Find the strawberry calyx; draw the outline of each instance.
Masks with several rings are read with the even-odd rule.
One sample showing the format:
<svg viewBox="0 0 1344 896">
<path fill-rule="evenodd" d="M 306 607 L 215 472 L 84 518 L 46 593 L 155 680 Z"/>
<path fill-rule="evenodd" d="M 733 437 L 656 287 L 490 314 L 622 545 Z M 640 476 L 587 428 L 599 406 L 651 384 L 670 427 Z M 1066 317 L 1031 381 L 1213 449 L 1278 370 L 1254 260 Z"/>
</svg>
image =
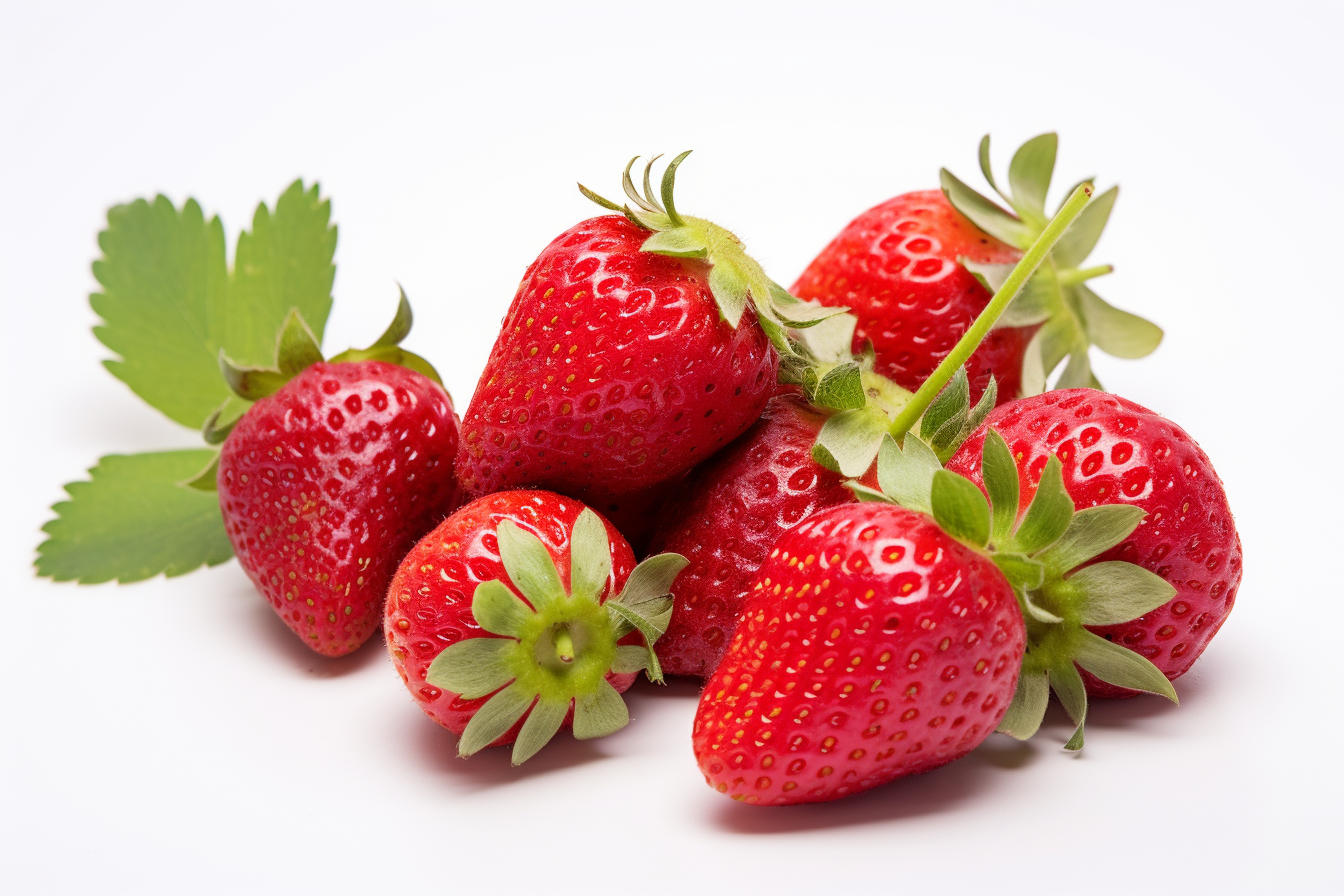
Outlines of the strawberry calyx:
<svg viewBox="0 0 1344 896">
<path fill-rule="evenodd" d="M 589 508 L 577 517 L 570 538 L 570 586 L 567 592 L 551 555 L 539 538 L 506 519 L 496 528 L 500 557 L 513 587 L 500 580 L 483 581 L 474 591 L 471 610 L 475 620 L 490 635 L 462 640 L 444 649 L 429 665 L 426 682 L 471 700 L 490 696 L 470 720 L 459 741 L 459 755 L 466 757 L 495 742 L 521 720 L 525 720 L 513 744 L 512 763 L 517 766 L 540 750 L 558 731 L 572 710 L 574 736 L 579 739 L 599 738 L 622 728 L 630 720 L 624 701 L 606 677 L 609 673 L 628 674 L 644 670 L 651 680 L 661 683 L 663 675 L 653 646 L 666 629 L 672 613 L 671 583 L 689 561 L 677 554 L 661 554 L 644 560 L 632 571 L 619 595 L 602 600 L 611 571 L 610 546 L 603 521 Z M 638 632 L 644 645 L 618 643 L 632 632 Z"/>
<path fill-rule="evenodd" d="M 945 532 L 992 559 L 1012 586 L 1027 627 L 1027 645 L 1016 693 L 998 730 L 1025 741 L 1041 726 L 1051 690 L 1077 726 L 1065 749 L 1081 750 L 1088 704 L 1079 668 L 1116 686 L 1157 694 L 1178 702 L 1170 680 L 1144 656 L 1089 631 L 1087 627 L 1128 622 L 1156 609 L 1174 597 L 1175 589 L 1158 575 L 1127 561 L 1098 561 L 1094 559 L 1124 541 L 1147 515 L 1139 508 L 1127 504 L 1103 505 L 1078 511 L 1065 488 L 1059 458 L 1050 456 L 1030 505 L 1019 514 L 1021 487 L 1012 453 L 1004 439 L 992 429 L 986 433 L 982 456 L 984 491 L 968 479 L 944 468 L 932 448 L 912 433 L 905 436 L 903 447 L 888 437 L 879 449 L 876 490 L 855 481 L 846 483 L 861 501 L 885 501 L 931 516 Z"/>
<path fill-rule="evenodd" d="M 998 321 L 998 327 L 1039 326 L 1023 357 L 1022 388 L 1024 397 L 1046 391 L 1048 378 L 1067 357 L 1068 361 L 1054 388 L 1089 387 L 1102 389 L 1092 371 L 1088 351 L 1092 345 L 1113 356 L 1130 359 L 1143 357 L 1155 350 L 1163 336 L 1162 330 L 1150 321 L 1110 305 L 1087 286 L 1089 280 L 1112 272 L 1112 265 L 1083 265 L 1102 234 L 1118 194 L 1118 187 L 1112 187 L 1098 196 L 1057 243 L 1049 258 Z M 1051 132 L 1030 139 L 1017 150 L 1009 165 L 1007 190 L 1001 189 L 990 166 L 988 134 L 982 139 L 979 150 L 980 168 L 988 184 L 1010 208 L 1006 209 L 964 183 L 944 168 L 940 171 L 941 188 L 951 204 L 981 230 L 1024 251 L 1039 237 L 1049 223 L 1044 204 L 1054 171 L 1058 139 Z M 997 290 L 1014 266 L 1005 264 L 981 264 L 962 258 L 959 262 L 990 290 Z"/>
<path fill-rule="evenodd" d="M 662 156 L 655 156 L 645 165 L 641 194 L 630 174 L 638 157 L 632 158 L 624 170 L 623 189 L 630 202 L 621 206 L 579 184 L 580 193 L 603 208 L 620 213 L 639 228 L 653 232 L 641 246 L 643 251 L 679 258 L 700 259 L 710 266 L 708 284 L 723 320 L 736 329 L 748 307 L 753 309 L 759 324 L 781 356 L 788 357 L 796 353 L 788 331 L 810 327 L 847 310 L 796 299 L 768 276 L 760 264 L 746 252 L 742 241 L 730 231 L 710 221 L 681 214 L 674 203 L 675 172 L 681 163 L 690 155 L 689 149 L 675 157 L 665 168 L 658 194 L 654 193 L 651 182 L 652 165 Z"/>
</svg>

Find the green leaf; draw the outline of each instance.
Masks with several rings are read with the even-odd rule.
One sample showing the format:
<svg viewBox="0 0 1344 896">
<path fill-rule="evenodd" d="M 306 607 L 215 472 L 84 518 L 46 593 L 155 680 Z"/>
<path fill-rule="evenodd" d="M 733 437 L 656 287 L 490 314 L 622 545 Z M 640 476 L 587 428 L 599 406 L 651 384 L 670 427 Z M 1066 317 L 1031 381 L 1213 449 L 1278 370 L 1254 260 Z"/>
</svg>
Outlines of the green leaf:
<svg viewBox="0 0 1344 896">
<path fill-rule="evenodd" d="M 670 230 L 656 232 L 646 239 L 641 247 L 641 251 L 682 258 L 704 258 L 708 253 L 708 249 L 700 235 L 690 228 L 675 228 Z"/>
<path fill-rule="evenodd" d="M 218 481 L 219 453 L 215 452 L 207 466 L 193 477 L 177 484 L 181 486 L 213 494 L 217 493 Z"/>
<path fill-rule="evenodd" d="M 1082 748 L 1084 741 L 1083 733 L 1087 710 L 1087 698 L 1085 686 L 1080 675 L 1072 662 L 1065 662 L 1049 670 L 1049 682 L 1069 717 L 1076 725 L 1075 731 L 1065 746 L 1066 750 L 1075 751 Z"/>
<path fill-rule="evenodd" d="M 620 695 L 609 682 L 603 678 L 594 692 L 576 697 L 573 724 L 574 737 L 581 740 L 605 736 L 623 728 L 629 721 L 628 710 Z"/>
<path fill-rule="evenodd" d="M 719 308 L 721 317 L 733 328 L 737 327 L 748 305 L 749 291 L 747 283 L 735 266 L 727 262 L 713 264 L 709 274 L 709 286 Z"/>
<path fill-rule="evenodd" d="M 1132 505 L 1112 504 L 1078 510 L 1061 538 L 1038 557 L 1046 566 L 1052 576 L 1060 577 L 1081 564 L 1118 545 L 1132 533 L 1146 515 L 1145 511 Z"/>
<path fill-rule="evenodd" d="M 1095 247 L 1106 225 L 1118 195 L 1118 185 L 1093 198 L 1062 236 L 1052 251 L 1052 257 L 1056 266 L 1061 269 L 1075 268 L 1082 264 Z"/>
<path fill-rule="evenodd" d="M 943 530 L 954 537 L 981 547 L 987 544 L 989 535 L 990 515 L 988 504 L 983 494 L 973 483 L 957 474 L 946 470 L 938 470 L 933 477 L 931 496 L 933 516 Z"/>
<path fill-rule="evenodd" d="M 881 411 L 868 406 L 862 408 L 842 411 L 827 418 L 818 435 L 816 446 L 826 453 L 819 455 L 814 449 L 814 458 L 824 465 L 829 461 L 837 471 L 848 477 L 860 477 L 868 470 L 877 454 L 878 448 L 885 434 L 888 421 Z"/>
<path fill-rule="evenodd" d="M 942 189 L 951 204 L 966 217 L 982 230 L 1006 243 L 1025 250 L 1033 242 L 1034 234 L 1029 226 L 959 180 L 946 169 L 941 169 L 940 176 Z"/>
<path fill-rule="evenodd" d="M 817 384 L 811 396 L 813 403 L 819 406 L 839 410 L 861 409 L 866 404 L 867 398 L 863 385 L 860 365 L 855 361 L 833 368 L 823 376 Z"/>
<path fill-rule="evenodd" d="M 997 431 L 990 429 L 986 434 L 982 450 L 982 475 L 992 508 L 991 525 L 991 542 L 999 548 L 1011 544 L 1013 527 L 1016 522 L 1020 499 L 1020 484 L 1018 471 L 1007 443 Z"/>
<path fill-rule="evenodd" d="M 1019 551 L 1032 554 L 1049 546 L 1059 539 L 1067 529 L 1074 513 L 1074 504 L 1063 483 L 1062 466 L 1057 457 L 1051 455 L 1044 469 L 1035 495 L 1025 514 L 1012 540 Z"/>
<path fill-rule="evenodd" d="M 571 704 L 571 700 L 552 700 L 538 699 L 521 728 L 515 742 L 510 763 L 515 766 L 520 765 L 537 752 L 554 737 L 561 727 Z"/>
<path fill-rule="evenodd" d="M 637 645 L 618 645 L 616 649 L 616 656 L 612 663 L 610 671 L 617 674 L 630 674 L 649 669 L 650 661 L 649 654 L 646 647 Z"/>
<path fill-rule="evenodd" d="M 614 601 L 637 611 L 641 611 L 645 604 L 670 596 L 672 583 L 689 562 L 684 556 L 674 553 L 663 553 L 646 559 L 639 563 L 629 576 L 621 593 Z"/>
<path fill-rule="evenodd" d="M 497 530 L 497 535 L 501 560 L 515 588 L 538 610 L 565 597 L 565 593 L 549 551 L 536 535 L 519 527 L 512 520 L 501 520 Z"/>
<path fill-rule="evenodd" d="M 220 351 L 219 365 L 224 380 L 235 395 L 247 401 L 256 401 L 272 395 L 307 367 L 324 360 L 315 336 L 305 323 L 297 309 L 293 309 L 286 318 L 277 339 L 273 363 L 266 367 L 242 367 L 227 357 L 224 349 Z"/>
<path fill-rule="evenodd" d="M 1179 702 L 1172 684 L 1160 670 L 1147 659 L 1132 651 L 1084 629 L 1075 657 L 1077 664 L 1101 680 L 1117 686 L 1157 694 L 1168 698 L 1173 702 Z"/>
<path fill-rule="evenodd" d="M 890 436 L 886 436 L 880 445 L 877 473 L 879 485 L 888 498 L 901 506 L 917 512 L 932 513 L 931 491 L 935 475 L 942 467 L 933 451 L 912 433 L 908 433 L 904 440 L 904 448 L 898 447 Z"/>
<path fill-rule="evenodd" d="M 570 548 L 570 593 L 573 598 L 596 602 L 605 590 L 611 573 L 610 545 L 605 526 L 600 517 L 590 509 L 586 508 L 579 514 L 572 529 Z"/>
<path fill-rule="evenodd" d="M 104 258 L 94 263 L 94 273 L 103 289 L 89 300 L 104 323 L 93 331 L 99 340 L 121 358 L 103 362 L 140 397 L 178 423 L 198 430 L 231 393 L 219 373 L 218 356 L 221 349 L 242 365 L 269 366 L 274 362 L 275 338 L 288 311 L 296 306 L 320 336 L 329 311 L 336 230 L 328 225 L 330 203 L 319 200 L 316 185 L 306 194 L 298 181 L 280 198 L 274 217 L 261 205 L 254 220 L 254 232 L 241 235 L 232 282 L 226 269 L 224 234 L 218 217 L 207 222 L 195 200 L 188 200 L 179 212 L 166 197 L 115 207 L 108 212 L 108 227 L 98 237 Z"/>
<path fill-rule="evenodd" d="M 990 135 L 986 134 L 982 138 L 979 146 L 978 159 L 981 171 L 986 180 L 995 191 L 1006 202 L 1010 201 L 1008 196 L 1000 189 L 994 177 L 990 160 Z M 996 286 L 993 291 L 997 291 Z"/>
<path fill-rule="evenodd" d="M 970 406 L 969 395 L 969 384 L 964 365 L 956 370 L 951 381 L 940 391 L 923 414 L 920 427 L 920 439 L 937 451 L 939 445 L 938 436 L 946 430 L 954 433 L 960 430 Z"/>
<path fill-rule="evenodd" d="M 991 559 L 1013 586 L 1018 589 L 1030 590 L 1039 589 L 1044 581 L 1045 569 L 1043 564 L 1022 554 L 999 551 L 993 554 Z"/>
<path fill-rule="evenodd" d="M 1045 714 L 1049 696 L 1049 684 L 1047 674 L 1043 672 L 1029 672 L 1023 671 L 1018 679 L 1017 688 L 1011 703 L 997 730 L 1019 740 L 1027 740 L 1038 731 Z"/>
<path fill-rule="evenodd" d="M 1080 284 L 1072 288 L 1078 299 L 1089 337 L 1101 350 L 1115 357 L 1130 359 L 1141 358 L 1153 352 L 1161 342 L 1163 335 L 1161 328 L 1143 318 L 1116 308 L 1099 297 L 1089 287 Z"/>
<path fill-rule="evenodd" d="M 90 471 L 90 480 L 66 485 L 71 500 L 58 503 L 52 509 L 58 516 L 42 527 L 49 537 L 38 547 L 37 574 L 61 581 L 72 580 L 87 584 L 116 580 L 124 583 L 146 579 L 162 573 L 170 577 L 193 571 L 202 565 L 216 566 L 233 556 L 215 493 L 184 487 L 178 484 L 198 475 L 216 453 L 209 448 L 131 455 L 109 455 Z"/>
<path fill-rule="evenodd" d="M 1008 178 L 1015 206 L 1020 214 L 1030 214 L 1045 218 L 1045 201 L 1055 165 L 1057 149 L 1057 136 L 1053 133 L 1046 133 L 1033 138 L 1022 145 L 1015 154 L 1010 164 Z"/>
<path fill-rule="evenodd" d="M 492 743 L 508 732 L 536 700 L 537 694 L 529 692 L 515 682 L 490 698 L 474 715 L 461 736 L 458 746 L 459 755 L 465 757 L 471 755 Z"/>
<path fill-rule="evenodd" d="M 497 635 L 514 638 L 519 637 L 534 614 L 533 610 L 500 580 L 489 580 L 479 584 L 473 593 L 472 614 L 476 621 L 484 630 Z"/>
<path fill-rule="evenodd" d="M 508 664 L 509 655 L 518 648 L 518 642 L 509 638 L 476 637 L 460 641 L 447 647 L 436 656 L 426 673 L 427 684 L 458 694 L 467 699 L 476 699 L 492 693 L 512 681 L 515 676 Z"/>
<path fill-rule="evenodd" d="M 1107 561 L 1088 566 L 1076 572 L 1065 581 L 1083 597 L 1081 619 L 1084 625 L 1112 625 L 1134 620 L 1164 605 L 1174 597 L 1176 589 L 1161 577 L 1137 565 L 1123 561 Z"/>
<path fill-rule="evenodd" d="M 383 333 L 369 348 L 397 346 L 408 337 L 412 329 L 414 320 L 413 311 L 404 289 L 398 283 L 399 295 L 398 306 L 392 321 Z"/>
</svg>

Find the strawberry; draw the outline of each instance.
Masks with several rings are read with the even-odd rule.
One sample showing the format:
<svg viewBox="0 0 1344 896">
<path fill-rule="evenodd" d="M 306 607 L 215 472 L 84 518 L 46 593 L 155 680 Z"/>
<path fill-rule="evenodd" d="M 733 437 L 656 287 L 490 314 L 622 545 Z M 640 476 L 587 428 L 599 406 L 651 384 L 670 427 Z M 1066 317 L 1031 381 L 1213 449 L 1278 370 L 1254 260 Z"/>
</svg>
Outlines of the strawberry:
<svg viewBox="0 0 1344 896">
<path fill-rule="evenodd" d="M 990 300 L 990 293 L 1047 224 L 1044 202 L 1053 172 L 1057 143 L 1055 134 L 1044 134 L 1026 143 L 1013 157 L 1009 172 L 1012 193 L 1000 192 L 989 165 L 989 137 L 982 140 L 980 158 L 983 175 L 1013 210 L 1004 209 L 943 170 L 941 192 L 921 191 L 900 195 L 865 212 L 844 228 L 799 277 L 791 292 L 799 298 L 849 307 L 860 321 L 854 335 L 855 349 L 870 340 L 877 354 L 877 371 L 912 391 L 927 378 Z M 1087 357 L 1090 344 L 1119 357 L 1136 358 L 1150 353 L 1161 339 L 1161 330 L 1141 318 L 1113 308 L 1086 286 L 1089 279 L 1112 271 L 1110 266 L 1080 267 L 1102 233 L 1117 194 L 1114 188 L 1100 195 L 1054 249 L 1050 262 L 1041 268 L 968 362 L 973 397 L 979 398 L 992 375 L 998 380 L 1000 402 L 1044 391 L 1047 377 L 1067 355 L 1070 360 L 1061 376 L 1060 387 L 1097 385 Z"/>
<path fill-rule="evenodd" d="M 738 436 L 757 419 L 775 387 L 779 351 L 789 351 L 783 324 L 802 306 L 774 285 L 731 233 L 705 220 L 680 216 L 672 201 L 674 173 L 685 153 L 667 167 L 660 201 L 652 193 L 646 168 L 643 197 L 634 189 L 627 166 L 625 182 L 633 206 L 620 207 L 582 188 L 596 202 L 624 214 L 586 220 L 557 237 L 528 268 L 501 328 L 464 419 L 464 447 L 458 462 L 458 473 L 469 497 L 526 484 L 582 495 L 599 488 L 607 497 L 639 491 L 676 477 Z"/>
<path fill-rule="evenodd" d="M 1171 598 L 1133 620 L 1086 626 L 1090 630 L 1145 657 L 1171 681 L 1186 673 L 1222 625 L 1233 606 L 1242 573 L 1242 550 L 1224 488 L 1207 456 L 1180 426 L 1145 408 L 1118 396 L 1081 388 L 1053 392 L 1005 405 L 990 415 L 985 426 L 1003 435 L 1022 478 L 1022 500 L 1031 500 L 1052 456 L 1061 467 L 1063 485 L 1077 510 L 1105 504 L 1131 505 L 1147 514 L 1135 530 L 1098 559 L 1128 561 L 1154 573 L 1172 586 Z M 949 462 L 947 467 L 979 483 L 984 475 L 981 457 L 986 429 L 970 437 Z M 1137 691 L 1110 683 L 1085 675 L 1088 692 L 1099 697 L 1133 696 Z M 1076 597 L 1063 590 L 1054 597 L 1056 614 L 1075 617 L 1064 627 L 1077 626 Z M 1062 635 L 1051 627 L 1041 636 L 1056 639 Z M 1038 652 L 1045 653 L 1054 642 L 1038 644 Z"/>
<path fill-rule="evenodd" d="M 1012 587 L 989 558 L 947 534 L 926 516 L 893 505 L 865 503 L 827 508 L 780 536 L 759 572 L 728 652 L 708 682 L 695 715 L 692 746 L 709 785 L 743 802 L 770 805 L 830 800 L 871 788 L 901 776 L 930 770 L 966 754 L 993 731 L 1010 705 L 1023 653 L 1025 632 Z"/>
<path fill-rule="evenodd" d="M 459 753 L 465 757 L 486 746 L 513 743 L 514 765 L 529 758 L 563 727 L 572 725 L 576 738 L 600 737 L 625 725 L 629 715 L 619 694 L 628 688 L 641 668 L 657 681 L 662 676 L 652 646 L 666 626 L 671 607 L 670 584 L 686 562 L 675 554 L 650 558 L 636 567 L 630 547 L 611 525 L 578 501 L 545 491 L 508 491 L 485 496 L 463 507 L 417 544 L 401 563 L 388 592 L 384 632 L 395 666 L 417 703 L 435 721 L 460 735 Z"/>
<path fill-rule="evenodd" d="M 377 629 L 388 582 L 405 552 L 455 506 L 457 488 L 452 472 L 458 445 L 458 425 L 450 397 L 440 384 L 403 363 L 432 371 L 424 362 L 395 347 L 410 323 L 404 297 L 397 324 L 371 349 L 347 352 L 330 363 L 322 361 L 314 339 L 298 315 L 292 315 L 282 336 L 277 370 L 241 370 L 224 362 L 225 374 L 244 397 L 258 399 L 227 431 L 208 422 L 207 439 L 225 436 L 215 478 L 227 535 L 245 572 L 283 620 L 314 651 L 336 657 L 358 648 Z"/>
</svg>

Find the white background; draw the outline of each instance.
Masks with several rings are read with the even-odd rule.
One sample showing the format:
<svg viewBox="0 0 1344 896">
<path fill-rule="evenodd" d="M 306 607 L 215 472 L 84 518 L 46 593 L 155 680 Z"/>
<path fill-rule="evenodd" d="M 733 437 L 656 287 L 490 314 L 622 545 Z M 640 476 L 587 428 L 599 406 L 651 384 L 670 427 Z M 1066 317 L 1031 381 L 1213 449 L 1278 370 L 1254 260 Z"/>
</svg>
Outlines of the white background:
<svg viewBox="0 0 1344 896">
<path fill-rule="evenodd" d="M 1340 5 L 1134 3 L 1080 12 L 1077 4 L 761 5 L 452 6 L 68 5 L 7 2 L 0 11 L 0 300 L 3 304 L 3 643 L 0 658 L 0 886 L 6 893 L 473 892 L 531 884 L 556 894 L 639 887 L 651 892 L 923 892 L 1324 891 L 1335 881 L 1340 783 L 1338 506 L 1341 148 Z M 523 268 L 552 237 L 592 213 L 573 181 L 612 195 L 630 155 L 695 148 L 679 177 L 679 207 L 730 226 L 786 285 L 849 218 L 894 193 L 934 187 L 941 164 L 977 185 L 976 141 L 992 131 L 1001 171 L 1018 142 L 1049 128 L 1061 131 L 1060 187 L 1090 174 L 1124 189 L 1096 259 L 1118 265 L 1097 291 L 1168 329 L 1158 354 L 1141 362 L 1096 361 L 1107 386 L 1176 419 L 1206 447 L 1226 483 L 1246 550 L 1245 579 L 1231 620 L 1179 688 L 1181 707 L 1146 698 L 1095 706 L 1083 755 L 1065 756 L 1061 716 L 1026 746 L 996 735 L 970 757 L 935 773 L 830 805 L 766 811 L 732 803 L 703 785 L 688 744 L 696 687 L 635 687 L 630 727 L 599 743 L 561 738 L 519 771 L 499 751 L 459 761 L 453 737 L 420 714 L 378 643 L 336 662 L 307 653 L 255 594 L 236 565 L 126 587 L 57 585 L 34 578 L 30 564 L 49 505 L 102 454 L 194 444 L 101 369 L 86 296 L 107 206 L 160 192 L 222 214 L 230 240 L 296 176 L 320 180 L 341 230 L 328 350 L 366 343 L 388 320 L 400 280 L 418 311 L 409 347 L 432 358 L 463 409 Z"/>
</svg>

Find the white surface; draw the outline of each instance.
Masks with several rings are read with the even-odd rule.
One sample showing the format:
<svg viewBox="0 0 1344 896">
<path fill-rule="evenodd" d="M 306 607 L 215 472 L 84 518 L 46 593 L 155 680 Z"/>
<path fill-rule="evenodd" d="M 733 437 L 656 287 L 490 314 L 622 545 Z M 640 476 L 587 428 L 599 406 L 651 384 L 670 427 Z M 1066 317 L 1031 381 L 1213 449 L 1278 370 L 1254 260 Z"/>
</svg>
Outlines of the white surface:
<svg viewBox="0 0 1344 896">
<path fill-rule="evenodd" d="M 0 286 L 5 317 L 3 599 L 8 633 L 0 659 L 0 886 L 6 893 L 485 892 L 492 861 L 511 882 L 563 893 L 643 886 L 652 892 L 995 891 L 1314 892 L 1330 889 L 1339 797 L 1339 630 L 1337 410 L 1339 305 L 1340 6 L 1133 3 L 1087 13 L 1060 6 L 926 4 L 904 12 L 835 3 L 761 7 L 759 13 L 683 5 L 477 9 L 246 5 L 119 7 L 7 3 L 0 12 Z M 1100 292 L 1167 327 L 1167 343 L 1142 363 L 1097 362 L 1104 383 L 1180 421 L 1209 451 L 1226 483 L 1246 549 L 1246 577 L 1231 620 L 1179 688 L 1179 709 L 1148 698 L 1095 707 L 1083 756 L 1064 756 L 1061 719 L 1024 747 L 996 735 L 969 758 L 930 775 L 827 806 L 767 811 L 732 804 L 703 785 L 688 745 L 695 687 L 637 688 L 630 697 L 635 722 L 615 737 L 583 746 L 563 737 L 519 772 L 500 753 L 457 761 L 452 738 L 414 708 L 379 643 L 334 663 L 307 653 L 258 599 L 235 564 L 169 581 L 84 588 L 35 580 L 30 565 L 48 507 L 100 454 L 193 444 L 97 366 L 108 353 L 91 338 L 90 266 L 107 206 L 161 191 L 222 213 L 231 244 L 259 199 L 273 200 L 296 175 L 320 180 L 341 230 L 329 349 L 362 343 L 386 323 L 399 279 L 417 306 L 411 348 L 432 357 L 463 408 L 522 269 L 553 236 L 593 211 L 572 187 L 576 179 L 610 195 L 629 155 L 695 147 L 679 178 L 680 208 L 723 222 L 786 284 L 853 214 L 900 191 L 931 188 L 943 163 L 976 184 L 975 142 L 992 131 L 1000 167 L 1019 141 L 1049 128 L 1061 131 L 1060 185 L 1090 174 L 1124 189 L 1097 259 L 1119 265 Z"/>
</svg>

